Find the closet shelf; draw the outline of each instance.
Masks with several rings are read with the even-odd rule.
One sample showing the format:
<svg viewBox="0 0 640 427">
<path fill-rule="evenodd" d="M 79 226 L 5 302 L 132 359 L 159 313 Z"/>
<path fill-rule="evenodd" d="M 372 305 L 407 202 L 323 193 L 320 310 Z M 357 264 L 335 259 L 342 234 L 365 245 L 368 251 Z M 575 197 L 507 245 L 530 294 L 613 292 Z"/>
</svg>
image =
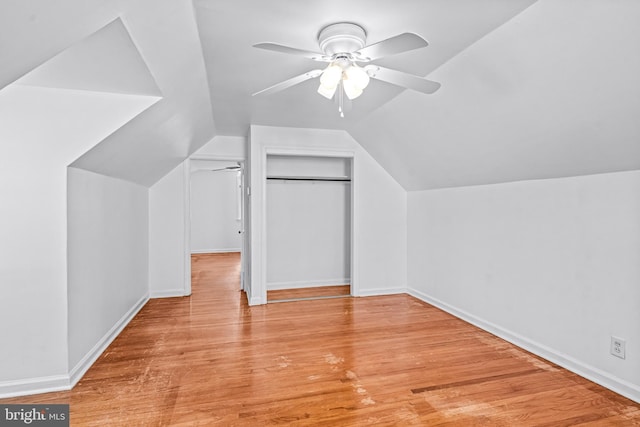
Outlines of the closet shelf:
<svg viewBox="0 0 640 427">
<path fill-rule="evenodd" d="M 351 178 L 346 176 L 338 177 L 316 176 L 267 176 L 267 180 L 281 180 L 304 181 L 331 181 L 350 182 Z"/>
</svg>

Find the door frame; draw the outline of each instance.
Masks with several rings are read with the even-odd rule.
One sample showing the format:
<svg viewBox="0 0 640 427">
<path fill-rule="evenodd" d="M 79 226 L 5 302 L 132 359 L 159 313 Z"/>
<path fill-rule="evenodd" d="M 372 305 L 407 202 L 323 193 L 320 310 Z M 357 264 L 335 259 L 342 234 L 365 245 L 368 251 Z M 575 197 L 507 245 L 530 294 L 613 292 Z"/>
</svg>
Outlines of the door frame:
<svg viewBox="0 0 640 427">
<path fill-rule="evenodd" d="M 266 146 L 261 148 L 258 155 L 251 157 L 251 180 L 249 184 L 252 188 L 251 225 L 251 233 L 249 237 L 251 264 L 251 274 L 249 298 L 249 305 L 267 304 L 266 273 L 267 240 L 266 229 L 266 189 L 267 181 L 266 164 L 268 155 L 320 157 L 336 157 L 348 159 L 351 163 L 351 207 L 350 259 L 351 291 L 351 296 L 359 296 L 358 265 L 358 242 L 356 238 L 358 234 L 357 212 L 358 206 L 356 202 L 358 191 L 357 170 L 359 163 L 355 150 L 349 149 L 325 149 L 293 147 Z M 255 191 L 259 188 L 259 194 Z"/>
<path fill-rule="evenodd" d="M 183 263 L 184 261 L 184 296 L 191 295 L 191 183 L 192 167 L 191 160 L 220 161 L 236 162 L 240 164 L 241 178 L 241 196 L 245 194 L 246 182 L 245 176 L 246 159 L 241 156 L 209 155 L 195 155 L 186 159 L 184 170 L 184 254 Z M 245 291 L 246 285 L 245 280 L 246 264 L 248 261 L 245 256 L 246 248 L 246 235 L 245 233 L 247 220 L 244 203 L 244 197 L 241 197 L 241 210 L 242 214 L 241 223 L 241 271 L 240 288 Z"/>
</svg>

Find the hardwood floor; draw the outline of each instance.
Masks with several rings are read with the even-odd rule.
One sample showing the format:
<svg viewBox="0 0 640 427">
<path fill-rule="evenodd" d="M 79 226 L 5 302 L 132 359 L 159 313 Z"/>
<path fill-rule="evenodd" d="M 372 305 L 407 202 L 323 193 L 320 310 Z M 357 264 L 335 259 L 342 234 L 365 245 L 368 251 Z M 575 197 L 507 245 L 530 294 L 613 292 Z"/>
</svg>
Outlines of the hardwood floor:
<svg viewBox="0 0 640 427">
<path fill-rule="evenodd" d="M 333 286 L 328 286 L 305 288 L 274 290 L 267 291 L 267 302 L 273 302 L 315 298 L 342 297 L 346 297 L 350 296 L 350 285 L 337 285 Z"/>
<path fill-rule="evenodd" d="M 193 294 L 190 298 L 152 299 L 92 367 L 72 391 L 0 400 L 0 403 L 70 403 L 72 426 L 210 426 L 315 425 L 326 426 L 398 425 L 455 426 L 640 426 L 640 405 L 532 355 L 435 308 L 406 295 L 296 301 L 248 308 L 244 295 L 238 290 L 239 262 L 237 254 L 195 255 L 193 259 Z"/>
</svg>

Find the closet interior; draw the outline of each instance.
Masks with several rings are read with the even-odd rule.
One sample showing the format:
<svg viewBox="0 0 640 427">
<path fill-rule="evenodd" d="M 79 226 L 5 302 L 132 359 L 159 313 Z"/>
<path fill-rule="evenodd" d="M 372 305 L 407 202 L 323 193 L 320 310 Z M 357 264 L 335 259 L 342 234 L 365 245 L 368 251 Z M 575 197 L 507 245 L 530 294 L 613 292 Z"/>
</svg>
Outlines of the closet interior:
<svg viewBox="0 0 640 427">
<path fill-rule="evenodd" d="M 351 294 L 351 242 L 352 164 L 350 158 L 328 157 L 268 155 L 267 160 L 266 192 L 267 296 L 268 302 L 296 299 L 342 297 Z"/>
</svg>

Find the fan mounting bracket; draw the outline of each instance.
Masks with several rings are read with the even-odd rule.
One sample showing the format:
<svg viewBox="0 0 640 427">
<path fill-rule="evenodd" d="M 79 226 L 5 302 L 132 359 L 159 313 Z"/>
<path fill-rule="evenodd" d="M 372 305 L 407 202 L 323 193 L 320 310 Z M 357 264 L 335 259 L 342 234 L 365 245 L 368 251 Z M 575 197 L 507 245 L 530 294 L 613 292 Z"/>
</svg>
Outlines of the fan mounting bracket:
<svg viewBox="0 0 640 427">
<path fill-rule="evenodd" d="M 343 22 L 329 25 L 323 28 L 318 35 L 318 41 L 321 51 L 326 55 L 330 57 L 339 54 L 350 54 L 359 50 L 366 46 L 366 33 L 363 28 L 356 24 Z"/>
</svg>

